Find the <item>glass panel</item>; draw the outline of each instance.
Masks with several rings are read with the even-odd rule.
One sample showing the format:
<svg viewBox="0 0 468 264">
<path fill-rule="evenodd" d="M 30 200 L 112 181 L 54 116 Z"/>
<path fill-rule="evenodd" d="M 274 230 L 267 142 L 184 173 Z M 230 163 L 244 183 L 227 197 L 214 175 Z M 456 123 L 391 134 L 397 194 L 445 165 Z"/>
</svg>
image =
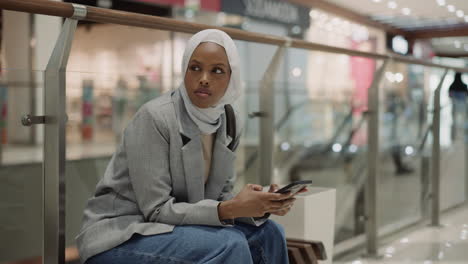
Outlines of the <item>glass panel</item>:
<svg viewBox="0 0 468 264">
<path fill-rule="evenodd" d="M 236 109 L 239 110 L 238 114 L 240 114 L 243 124 L 239 126 L 243 131 L 236 154 L 236 161 L 237 181 L 233 192 L 239 192 L 246 184 L 251 183 L 259 184 L 260 180 L 258 175 L 259 163 L 259 146 L 260 142 L 259 137 L 259 131 L 260 127 L 259 122 L 259 118 L 252 117 L 252 113 L 259 111 L 259 95 L 258 91 L 260 87 L 260 82 L 249 81 L 251 82 L 245 82 L 245 88 L 240 100 L 238 100 Z"/>
<path fill-rule="evenodd" d="M 241 97 L 236 104 L 236 108 L 243 124 L 240 126 L 243 130 L 239 147 L 236 152 L 236 165 L 238 178 L 235 187 L 234 192 L 239 191 L 245 184 L 250 183 L 260 184 L 259 171 L 259 144 L 260 118 L 252 116 L 252 114 L 260 111 L 259 99 L 261 95 L 259 91 L 260 89 L 261 81 L 268 66 L 277 49 L 275 46 L 241 41 L 236 41 L 236 45 L 238 49 L 241 60 L 241 75 L 244 82 L 243 85 L 244 89 Z M 275 81 L 284 79 L 284 66 L 281 60 L 276 76 Z"/>
<path fill-rule="evenodd" d="M 428 132 L 429 126 L 426 118 L 427 92 L 425 94 L 423 78 L 425 69 L 421 66 L 414 66 L 398 63 L 389 63 L 381 83 L 382 96 L 380 102 L 381 106 L 380 127 L 379 181 L 378 192 L 378 221 L 379 227 L 403 226 L 421 219 L 422 215 L 422 196 L 427 190 L 427 184 L 423 192 L 421 183 L 427 182 L 430 175 L 428 167 L 422 168 L 423 158 L 427 153 L 422 150 L 424 137 Z M 425 166 L 430 164 L 424 162 Z"/>
<path fill-rule="evenodd" d="M 0 230 L 0 263 L 18 262 L 27 260 L 34 261 L 40 261 L 42 253 L 43 230 L 42 193 L 43 137 L 43 125 L 37 125 L 29 127 L 21 125 L 21 117 L 26 114 L 37 115 L 44 115 L 43 106 L 43 95 L 44 73 L 40 71 L 31 71 L 19 69 L 1 69 L 0 82 L 0 155 L 1 159 L 0 174 Z"/>
<path fill-rule="evenodd" d="M 364 208 L 363 195 L 367 165 L 367 122 L 364 114 L 367 108 L 367 91 L 372 81 L 375 68 L 375 61 L 371 60 L 340 55 L 334 55 L 318 52 L 305 52 L 301 55 L 299 51 L 292 49 L 298 55 L 307 59 L 302 67 L 292 64 L 287 66 L 287 71 L 289 75 L 289 83 L 275 82 L 276 102 L 275 176 L 282 183 L 303 179 L 311 179 L 316 187 L 336 188 L 336 198 L 335 231 L 335 243 L 351 238 L 364 232 Z"/>
<path fill-rule="evenodd" d="M 466 107 L 466 86 L 468 79 L 466 74 L 461 75 L 461 83 L 450 88 L 454 82 L 455 72 L 449 71 L 442 86 L 441 95 L 441 114 L 440 133 L 441 155 L 441 195 L 441 210 L 453 207 L 465 201 L 468 188 L 468 182 L 466 166 L 466 144 L 465 137 Z M 466 61 L 462 59 L 450 58 L 439 58 L 435 57 L 434 61 L 441 64 L 452 65 L 456 67 L 466 67 Z M 443 70 L 434 68 L 429 71 L 429 81 L 431 89 L 435 90 L 438 83 L 443 73 Z"/>
<path fill-rule="evenodd" d="M 442 87 L 441 96 L 441 132 L 440 136 L 441 150 L 441 210 L 456 206 L 465 201 L 466 177 L 465 134 L 466 106 L 466 92 L 462 92 L 467 87 L 455 80 L 455 72 L 449 72 Z M 462 82 L 468 83 L 465 78 L 462 78 Z"/>
<path fill-rule="evenodd" d="M 75 243 L 75 238 L 79 233 L 87 200 L 93 196 L 97 183 L 103 176 L 109 161 L 121 139 L 121 133 L 135 113 L 143 104 L 173 87 L 178 77 L 181 52 L 173 52 L 184 45 L 185 34 L 174 34 L 175 38 L 171 40 L 171 32 L 107 24 L 80 24 L 76 31 L 67 69 L 67 100 L 66 104 L 69 120 L 67 125 L 66 204 L 66 244 L 69 249 L 67 259 L 72 260 L 77 258 Z M 173 62 L 174 58 L 178 61 L 177 66 Z M 124 35 L 125 41 L 121 42 Z"/>
<path fill-rule="evenodd" d="M 98 182 L 103 176 L 110 159 L 120 142 L 122 132 L 136 112 L 143 104 L 163 93 L 161 86 L 152 79 L 150 75 L 126 75 L 98 73 L 69 72 L 67 74 L 67 113 L 69 117 L 67 125 L 67 144 L 66 183 L 66 244 L 69 249 L 69 258 L 77 257 L 75 248 L 75 238 L 79 233 L 87 200 L 93 196 Z"/>
</svg>

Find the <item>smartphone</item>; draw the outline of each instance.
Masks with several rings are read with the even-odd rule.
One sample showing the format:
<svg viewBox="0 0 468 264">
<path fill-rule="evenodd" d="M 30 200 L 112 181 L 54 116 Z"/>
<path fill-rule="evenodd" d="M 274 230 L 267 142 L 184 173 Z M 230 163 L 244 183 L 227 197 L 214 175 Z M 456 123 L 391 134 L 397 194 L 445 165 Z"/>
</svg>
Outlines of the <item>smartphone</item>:
<svg viewBox="0 0 468 264">
<path fill-rule="evenodd" d="M 294 195 L 311 184 L 313 182 L 310 180 L 304 180 L 300 181 L 296 181 L 291 183 L 276 191 L 275 193 L 284 193 L 291 192 L 292 195 Z"/>
<path fill-rule="evenodd" d="M 311 184 L 312 184 L 312 181 L 310 180 L 305 180 L 301 181 L 296 181 L 291 183 L 276 191 L 275 193 L 284 193 L 291 192 L 292 196 L 296 194 L 304 188 L 305 188 Z M 253 217 L 253 219 L 258 220 L 263 219 L 269 217 L 270 213 L 266 213 L 263 217 Z"/>
</svg>

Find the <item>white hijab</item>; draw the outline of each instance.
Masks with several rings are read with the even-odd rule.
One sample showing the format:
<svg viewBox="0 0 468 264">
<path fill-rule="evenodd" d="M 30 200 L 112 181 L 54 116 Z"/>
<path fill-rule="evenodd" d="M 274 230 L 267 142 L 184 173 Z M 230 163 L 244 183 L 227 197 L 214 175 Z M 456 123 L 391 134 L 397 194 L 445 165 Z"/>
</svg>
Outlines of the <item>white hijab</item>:
<svg viewBox="0 0 468 264">
<path fill-rule="evenodd" d="M 221 46 L 225 49 L 231 70 L 231 75 L 228 87 L 223 97 L 214 105 L 208 108 L 199 108 L 193 104 L 188 96 L 184 81 L 182 83 L 179 88 L 185 107 L 190 117 L 195 123 L 203 134 L 212 134 L 218 129 L 221 123 L 220 121 L 220 117 L 224 111 L 224 104 L 231 104 L 240 96 L 241 86 L 239 63 L 239 58 L 236 46 L 230 36 L 221 30 L 213 29 L 207 29 L 197 33 L 190 38 L 184 52 L 182 63 L 182 70 L 183 76 L 185 76 L 190 58 L 191 58 L 192 54 L 199 44 L 205 42 L 212 42 Z"/>
</svg>

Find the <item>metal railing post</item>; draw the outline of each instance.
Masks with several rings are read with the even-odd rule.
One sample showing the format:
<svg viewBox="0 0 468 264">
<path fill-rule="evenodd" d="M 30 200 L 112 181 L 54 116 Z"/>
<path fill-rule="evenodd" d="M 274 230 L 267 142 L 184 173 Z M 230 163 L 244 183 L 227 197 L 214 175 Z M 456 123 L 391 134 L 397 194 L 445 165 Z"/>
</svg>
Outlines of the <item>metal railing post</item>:
<svg viewBox="0 0 468 264">
<path fill-rule="evenodd" d="M 1 141 L 1 129 L 0 132 L 0 167 L 4 166 L 3 165 L 3 147 L 4 147 L 2 142 Z M 6 83 L 3 83 L 3 80 L 0 80 L 0 94 L 3 93 L 7 93 L 8 91 L 8 87 Z M 0 107 L 3 107 L 4 102 L 2 102 L 1 104 L 0 102 Z M 0 120 L 3 118 L 0 114 Z M 4 122 L 6 122 L 6 120 L 2 120 Z M 4 89 L 6 91 L 1 91 Z"/>
<path fill-rule="evenodd" d="M 66 68 L 74 34 L 77 26 L 78 19 L 82 19 L 86 17 L 87 10 L 85 6 L 73 4 L 74 10 L 74 16 L 66 19 L 47 65 L 45 73 L 45 87 L 44 91 L 45 113 L 44 155 L 43 178 L 43 212 L 44 216 L 43 243 L 43 263 L 50 264 L 65 263 L 65 171 L 66 155 L 65 151 L 66 95 Z"/>
<path fill-rule="evenodd" d="M 440 104 L 440 100 L 441 88 L 442 86 L 448 71 L 448 69 L 446 69 L 434 93 L 433 108 L 432 135 L 433 135 L 432 156 L 432 196 L 431 194 L 432 201 L 431 224 L 433 226 L 440 226 L 440 111 L 441 109 Z"/>
<path fill-rule="evenodd" d="M 378 232 L 377 209 L 378 168 L 379 140 L 379 85 L 384 74 L 385 69 L 388 63 L 388 59 L 387 58 L 376 72 L 375 72 L 372 84 L 368 92 L 368 118 L 369 122 L 368 129 L 368 171 L 367 180 L 365 188 L 366 226 L 366 243 L 367 255 L 370 257 L 378 257 Z"/>
<path fill-rule="evenodd" d="M 464 135 L 465 153 L 464 151 L 465 159 L 464 169 L 465 171 L 465 202 L 467 202 L 468 200 L 468 101 L 466 97 L 464 102 L 465 106 L 465 113 L 463 123 L 464 131 Z"/>
<path fill-rule="evenodd" d="M 260 140 L 259 147 L 259 183 L 263 186 L 271 184 L 271 179 L 273 172 L 273 156 L 274 134 L 274 125 L 275 93 L 273 83 L 282 58 L 283 58 L 285 49 L 290 46 L 291 39 L 286 38 L 286 42 L 283 46 L 279 46 L 274 55 L 261 81 L 260 88 L 259 102 L 260 120 L 260 127 L 259 136 Z"/>
<path fill-rule="evenodd" d="M 424 153 L 421 159 L 421 171 L 420 176 L 421 192 L 420 199 L 421 213 L 421 217 L 422 219 L 426 219 L 429 215 L 429 205 L 430 193 L 429 189 L 430 183 L 429 177 L 430 179 L 430 157 L 429 157 Z"/>
</svg>

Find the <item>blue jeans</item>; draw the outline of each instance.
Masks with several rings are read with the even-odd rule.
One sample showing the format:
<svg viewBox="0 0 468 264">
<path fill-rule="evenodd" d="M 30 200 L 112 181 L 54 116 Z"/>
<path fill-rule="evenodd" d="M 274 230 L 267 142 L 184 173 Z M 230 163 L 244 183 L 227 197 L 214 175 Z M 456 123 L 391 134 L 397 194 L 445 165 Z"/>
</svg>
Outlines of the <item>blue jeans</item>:
<svg viewBox="0 0 468 264">
<path fill-rule="evenodd" d="M 136 234 L 129 240 L 117 247 L 92 257 L 86 261 L 86 264 L 146 264 L 153 263 L 176 264 L 202 263 L 215 264 L 247 264 L 251 263 L 280 264 L 288 263 L 287 247 L 283 228 L 272 220 L 269 220 L 259 227 L 252 226 L 240 223 L 232 227 L 217 227 L 193 225 L 189 226 L 175 226 L 173 232 L 149 236 L 144 236 Z"/>
</svg>

